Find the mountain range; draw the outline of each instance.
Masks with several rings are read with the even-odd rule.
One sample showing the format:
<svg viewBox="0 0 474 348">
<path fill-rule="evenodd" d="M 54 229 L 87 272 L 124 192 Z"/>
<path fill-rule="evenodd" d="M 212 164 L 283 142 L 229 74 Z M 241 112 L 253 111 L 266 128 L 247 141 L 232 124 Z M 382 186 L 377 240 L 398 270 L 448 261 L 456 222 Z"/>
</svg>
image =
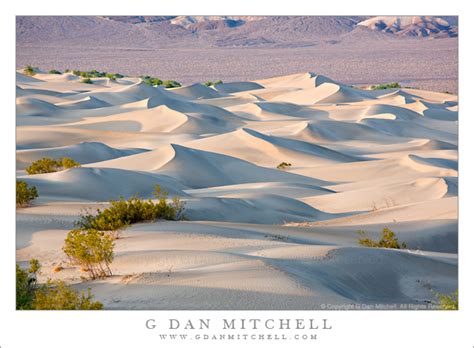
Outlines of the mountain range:
<svg viewBox="0 0 474 348">
<path fill-rule="evenodd" d="M 17 38 L 17 45 L 83 46 L 94 47 L 135 47 L 152 48 L 161 47 L 284 47 L 290 46 L 301 47 L 313 46 L 322 43 L 338 43 L 343 42 L 352 35 L 391 40 L 409 38 L 445 38 L 456 37 L 458 33 L 457 17 L 440 17 L 428 16 L 406 17 L 332 16 L 94 16 L 18 16 L 16 20 Z"/>
</svg>

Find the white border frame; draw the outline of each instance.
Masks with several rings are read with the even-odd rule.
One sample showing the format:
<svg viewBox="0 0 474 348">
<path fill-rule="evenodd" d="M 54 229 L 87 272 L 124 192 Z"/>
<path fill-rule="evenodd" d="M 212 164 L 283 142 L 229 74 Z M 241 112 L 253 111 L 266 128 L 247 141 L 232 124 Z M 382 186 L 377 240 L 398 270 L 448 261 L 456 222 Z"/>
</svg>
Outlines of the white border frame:
<svg viewBox="0 0 474 348">
<path fill-rule="evenodd" d="M 474 336 L 468 328 L 474 321 L 474 291 L 472 266 L 474 262 L 474 231 L 470 213 L 469 198 L 473 193 L 473 164 L 468 149 L 473 149 L 474 112 L 471 100 L 473 93 L 473 26 L 468 14 L 472 14 L 467 1 L 451 1 L 440 6 L 432 1 L 410 1 L 406 0 L 384 1 L 361 0 L 344 3 L 340 1 L 326 2 L 295 0 L 287 1 L 285 5 L 269 2 L 244 0 L 214 3 L 210 0 L 192 1 L 156 1 L 136 0 L 123 4 L 117 2 L 82 0 L 77 2 L 24 0 L 20 2 L 4 2 L 0 21 L 3 51 L 0 55 L 4 74 L 0 85 L 2 105 L 1 114 L 1 158 L 6 167 L 0 172 L 3 197 L 1 202 L 4 225 L 0 232 L 0 263 L 2 279 L 0 289 L 0 347 L 94 347 L 99 346 L 130 347 L 185 346 L 197 345 L 218 346 L 225 344 L 231 346 L 254 345 L 259 347 L 309 345 L 318 344 L 323 347 L 453 347 L 474 347 Z M 191 14 L 220 15 L 224 14 L 273 15 L 330 15 L 403 14 L 410 15 L 415 14 L 459 15 L 460 29 L 459 45 L 460 147 L 460 187 L 459 254 L 460 310 L 451 312 L 441 311 L 374 311 L 147 311 L 55 312 L 14 311 L 15 218 L 14 194 L 15 158 L 15 94 L 14 90 L 15 78 L 15 15 L 74 15 Z M 162 341 L 157 337 L 160 330 L 146 330 L 144 321 L 149 318 L 155 318 L 160 323 L 169 318 L 209 318 L 218 324 L 222 318 L 328 318 L 333 327 L 329 332 L 318 332 L 318 341 L 195 341 Z"/>
</svg>

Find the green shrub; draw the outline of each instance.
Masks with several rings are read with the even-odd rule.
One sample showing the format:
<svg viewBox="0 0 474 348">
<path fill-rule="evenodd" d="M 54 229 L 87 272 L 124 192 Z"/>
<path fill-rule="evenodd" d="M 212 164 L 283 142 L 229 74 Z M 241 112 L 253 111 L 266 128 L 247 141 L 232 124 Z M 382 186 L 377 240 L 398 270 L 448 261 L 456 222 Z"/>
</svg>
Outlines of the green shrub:
<svg viewBox="0 0 474 348">
<path fill-rule="evenodd" d="M 208 81 L 203 83 L 205 86 L 211 87 L 209 86 L 213 86 L 224 83 L 221 81 L 223 80 L 218 80 L 214 82 L 213 82 L 209 80 Z"/>
<path fill-rule="evenodd" d="M 400 84 L 398 82 L 394 82 L 392 83 L 383 84 L 375 85 L 371 86 L 371 89 L 374 90 L 390 89 L 395 88 L 402 88 Z"/>
<path fill-rule="evenodd" d="M 32 259 L 30 262 L 30 267 L 27 271 L 22 269 L 16 264 L 16 309 L 21 310 L 67 310 L 78 309 L 83 310 L 98 309 L 102 309 L 103 305 L 99 302 L 93 302 L 89 288 L 86 295 L 83 291 L 81 294 L 65 285 L 64 282 L 59 281 L 53 282 L 49 279 L 46 284 L 42 286 L 38 286 L 37 281 L 37 275 L 41 267 L 38 260 Z"/>
<path fill-rule="evenodd" d="M 376 248 L 386 248 L 403 249 L 407 248 L 407 244 L 403 242 L 404 243 L 399 244 L 398 238 L 395 237 L 395 233 L 386 227 L 382 232 L 379 241 L 375 241 L 370 239 L 366 237 L 366 233 L 360 229 L 357 233 L 362 237 L 359 240 L 359 244 L 364 246 Z"/>
<path fill-rule="evenodd" d="M 148 76 L 141 76 L 143 82 L 148 85 L 153 86 L 158 86 L 163 84 L 163 81 L 157 78 L 153 77 L 151 77 L 147 75 Z"/>
<path fill-rule="evenodd" d="M 36 70 L 38 69 L 31 66 L 32 65 L 27 65 L 24 69 L 23 71 L 25 75 L 29 76 L 33 76 L 36 75 Z"/>
<path fill-rule="evenodd" d="M 166 88 L 172 88 L 181 87 L 181 84 L 179 82 L 172 80 L 167 80 L 163 82 L 163 86 Z"/>
<path fill-rule="evenodd" d="M 65 68 L 64 73 L 68 73 L 72 71 L 70 69 L 66 69 Z"/>
<path fill-rule="evenodd" d="M 62 168 L 67 169 L 75 167 L 79 167 L 80 165 L 81 164 L 77 162 L 70 158 L 66 157 L 60 159 Z"/>
<path fill-rule="evenodd" d="M 65 240 L 65 244 L 63 248 L 64 253 L 68 256 L 70 262 L 74 265 L 80 266 L 88 272 L 91 279 L 95 279 L 113 275 L 109 267 L 109 266 L 113 259 L 113 250 L 114 246 L 113 239 L 110 235 L 102 231 L 91 229 L 80 230 L 76 229 L 69 232 Z"/>
<path fill-rule="evenodd" d="M 83 290 L 80 294 L 76 291 L 65 285 L 65 283 L 61 281 L 53 282 L 49 280 L 46 285 L 36 290 L 35 297 L 32 305 L 33 309 L 40 310 L 99 310 L 103 309 L 103 303 L 94 300 L 89 287 L 86 294 Z"/>
<path fill-rule="evenodd" d="M 30 268 L 26 270 L 21 269 L 17 263 L 16 268 L 16 309 L 32 309 L 32 305 L 35 297 L 35 293 L 37 285 L 37 274 L 40 268 L 39 261 L 33 258 L 30 262 Z"/>
<path fill-rule="evenodd" d="M 84 78 L 79 82 L 83 83 L 88 84 L 93 84 L 93 81 L 89 78 Z"/>
<path fill-rule="evenodd" d="M 25 207 L 29 205 L 34 199 L 38 197 L 38 193 L 36 187 L 34 186 L 29 186 L 26 182 L 21 180 L 17 180 L 16 183 L 16 206 L 19 207 Z"/>
<path fill-rule="evenodd" d="M 440 309 L 445 310 L 458 310 L 458 292 L 457 290 L 450 294 L 437 294 L 437 297 L 439 301 L 440 307 Z"/>
<path fill-rule="evenodd" d="M 58 75 L 63 74 L 61 72 L 55 69 L 53 69 L 49 71 L 49 74 L 60 74 Z"/>
<path fill-rule="evenodd" d="M 39 160 L 33 162 L 30 166 L 26 168 L 26 172 L 31 175 L 34 174 L 48 173 L 55 172 L 59 170 L 60 164 L 55 160 L 54 159 L 45 157 Z"/>
<path fill-rule="evenodd" d="M 156 184 L 154 195 L 159 202 L 155 203 L 151 200 L 142 200 L 137 197 L 132 197 L 126 200 L 122 197 L 118 200 L 111 201 L 109 207 L 103 210 L 97 209 L 97 213 L 94 215 L 88 212 L 81 215 L 79 220 L 75 222 L 75 226 L 80 229 L 93 229 L 101 231 L 114 231 L 111 235 L 114 238 L 119 238 L 121 229 L 125 228 L 129 225 L 134 223 L 154 221 L 158 219 L 175 220 L 181 219 L 184 211 L 184 203 L 175 196 L 169 204 L 167 192 L 161 192 L 160 186 Z"/>
<path fill-rule="evenodd" d="M 277 169 L 283 170 L 287 169 L 293 165 L 290 163 L 285 162 L 281 162 L 277 167 Z"/>
<path fill-rule="evenodd" d="M 80 164 L 72 159 L 67 157 L 61 158 L 57 160 L 55 159 L 45 157 L 32 163 L 29 167 L 26 168 L 26 172 L 30 175 L 36 174 L 57 172 L 61 170 L 80 166 Z"/>
</svg>

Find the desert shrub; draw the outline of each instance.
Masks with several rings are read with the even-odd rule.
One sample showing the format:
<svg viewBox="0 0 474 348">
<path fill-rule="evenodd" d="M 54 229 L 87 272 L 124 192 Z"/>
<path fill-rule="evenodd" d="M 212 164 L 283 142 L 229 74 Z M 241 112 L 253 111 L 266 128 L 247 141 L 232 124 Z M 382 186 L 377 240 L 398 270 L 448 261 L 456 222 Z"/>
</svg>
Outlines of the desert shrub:
<svg viewBox="0 0 474 348">
<path fill-rule="evenodd" d="M 75 167 L 79 167 L 80 165 L 81 164 L 77 162 L 72 159 L 67 157 L 64 157 L 60 159 L 62 168 L 65 169 L 67 169 Z"/>
<path fill-rule="evenodd" d="M 73 70 L 73 72 L 72 70 L 73 74 L 77 76 L 81 76 L 81 71 L 79 70 Z"/>
<path fill-rule="evenodd" d="M 209 80 L 208 81 L 203 83 L 205 86 L 211 87 L 209 86 L 213 86 L 224 83 L 221 81 L 223 80 L 218 80 L 214 82 Z"/>
<path fill-rule="evenodd" d="M 289 166 L 290 168 L 292 164 L 290 163 L 285 162 L 281 162 L 277 167 L 277 169 L 284 170 L 289 168 Z"/>
<path fill-rule="evenodd" d="M 458 292 L 457 290 L 450 294 L 436 294 L 437 297 L 439 301 L 440 307 L 440 309 L 445 310 L 458 310 Z"/>
<path fill-rule="evenodd" d="M 81 294 L 65 285 L 65 283 L 60 281 L 54 282 L 48 280 L 46 284 L 41 286 L 37 285 L 37 275 L 41 267 L 39 261 L 31 258 L 29 270 L 23 270 L 16 264 L 16 309 L 21 310 L 64 310 L 79 309 L 83 310 L 92 309 L 102 309 L 103 305 L 99 302 L 94 302 L 89 288 L 87 293 L 83 292 Z"/>
<path fill-rule="evenodd" d="M 89 78 L 84 78 L 79 82 L 83 83 L 88 84 L 93 84 L 92 80 Z"/>
<path fill-rule="evenodd" d="M 371 86 L 371 89 L 374 90 L 390 89 L 393 88 L 401 88 L 401 86 L 398 82 L 394 82 L 392 83 L 383 84 L 375 85 Z"/>
<path fill-rule="evenodd" d="M 35 297 L 32 304 L 33 309 L 40 310 L 99 310 L 103 308 L 103 304 L 97 301 L 93 301 L 93 297 L 90 288 L 85 292 L 83 291 L 80 293 L 66 286 L 64 282 L 60 281 L 53 282 L 49 280 L 46 285 L 36 290 Z"/>
<path fill-rule="evenodd" d="M 17 180 L 16 183 L 16 206 L 19 207 L 25 207 L 29 205 L 34 199 L 38 197 L 38 193 L 36 187 L 34 186 L 29 186 L 26 182 L 21 180 Z"/>
<path fill-rule="evenodd" d="M 61 72 L 55 69 L 53 69 L 49 71 L 49 74 L 63 74 Z"/>
<path fill-rule="evenodd" d="M 56 172 L 61 170 L 80 166 L 80 163 L 77 162 L 70 158 L 66 157 L 58 159 L 58 160 L 46 157 L 41 159 L 34 162 L 28 167 L 26 168 L 26 172 L 30 175 L 36 174 Z"/>
<path fill-rule="evenodd" d="M 67 255 L 71 264 L 79 266 L 87 271 L 91 279 L 95 279 L 113 275 L 109 267 L 114 257 L 113 250 L 114 246 L 113 239 L 111 236 L 103 231 L 99 231 L 94 229 L 85 229 L 81 230 L 77 229 L 69 232 L 65 240 L 65 244 L 63 248 L 64 253 Z"/>
<path fill-rule="evenodd" d="M 166 192 L 162 192 L 160 186 L 156 184 L 154 195 L 159 202 L 155 203 L 151 200 L 142 200 L 137 197 L 132 197 L 126 200 L 122 197 L 118 200 L 111 201 L 109 207 L 103 210 L 98 209 L 95 215 L 89 212 L 85 212 L 75 224 L 78 229 L 93 229 L 101 231 L 114 231 L 110 235 L 114 238 L 119 238 L 120 234 L 120 230 L 134 223 L 154 221 L 158 219 L 175 220 L 182 218 L 184 210 L 184 203 L 178 197 L 174 197 L 170 203 L 168 203 L 168 196 Z"/>
<path fill-rule="evenodd" d="M 107 73 L 106 73 L 105 77 L 109 78 L 111 80 L 115 81 L 117 77 L 116 76 L 115 74 Z"/>
<path fill-rule="evenodd" d="M 32 305 L 35 297 L 35 293 L 37 286 L 37 273 L 39 272 L 40 266 L 39 261 L 33 258 L 30 262 L 30 268 L 26 270 L 21 269 L 17 263 L 16 268 L 16 309 L 32 309 Z"/>
<path fill-rule="evenodd" d="M 30 76 L 34 76 L 36 73 L 37 68 L 32 67 L 31 65 L 27 65 L 24 69 L 23 71 L 25 75 Z"/>
<path fill-rule="evenodd" d="M 49 158 L 45 157 L 41 159 L 33 162 L 30 166 L 26 168 L 26 172 L 31 175 L 34 174 L 49 173 L 58 171 L 60 167 L 60 163 L 57 161 L 51 158 Z"/>
<path fill-rule="evenodd" d="M 143 82 L 148 85 L 153 86 L 158 86 L 163 84 L 163 81 L 158 78 L 152 77 L 147 75 L 145 76 L 141 76 Z"/>
<path fill-rule="evenodd" d="M 359 240 L 359 244 L 364 246 L 376 248 L 385 248 L 404 249 L 408 247 L 404 242 L 400 244 L 393 231 L 386 227 L 382 232 L 379 241 L 375 241 L 367 237 L 365 232 L 361 230 L 358 231 L 358 234 L 362 237 Z"/>
<path fill-rule="evenodd" d="M 68 73 L 72 71 L 70 69 L 66 69 L 65 68 L 64 73 Z"/>
<path fill-rule="evenodd" d="M 181 84 L 179 82 L 172 80 L 166 80 L 165 82 L 164 80 L 162 85 L 166 88 L 172 88 L 181 87 Z"/>
</svg>

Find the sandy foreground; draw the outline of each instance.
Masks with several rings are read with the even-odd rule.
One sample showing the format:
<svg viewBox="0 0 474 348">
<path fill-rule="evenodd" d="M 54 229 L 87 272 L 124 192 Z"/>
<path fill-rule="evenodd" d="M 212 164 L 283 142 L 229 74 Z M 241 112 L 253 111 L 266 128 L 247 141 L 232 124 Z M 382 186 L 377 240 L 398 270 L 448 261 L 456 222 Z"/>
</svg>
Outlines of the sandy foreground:
<svg viewBox="0 0 474 348">
<path fill-rule="evenodd" d="M 91 288 L 94 295 L 109 309 L 315 309 L 348 304 L 425 305 L 436 300 L 435 292 L 449 293 L 457 289 L 458 235 L 457 220 L 458 188 L 458 100 L 456 95 L 412 89 L 363 90 L 352 88 L 318 74 L 306 73 L 248 82 L 225 83 L 212 87 L 196 84 L 174 89 L 148 87 L 137 78 L 95 79 L 93 84 L 84 84 L 73 74 L 38 74 L 31 78 L 17 72 L 17 177 L 37 187 L 40 196 L 31 207 L 17 210 L 17 262 L 38 258 L 43 266 L 41 279 L 63 279 L 77 289 Z M 83 208 L 105 207 L 110 199 L 135 195 L 151 199 L 155 184 L 186 202 L 186 221 L 161 221 L 130 226 L 116 243 L 113 277 L 95 281 L 83 281 L 84 272 L 69 265 L 61 249 L 65 238 Z M 363 229 L 375 240 L 385 226 L 395 231 L 399 240 L 408 243 L 408 250 L 375 249 L 359 246 L 357 230 Z M 32 161 L 45 157 L 56 158 L 70 156 L 83 166 L 50 174 L 27 175 L 24 170 Z M 275 169 L 280 162 L 292 163 L 288 170 Z M 58 264 L 65 268 L 59 272 L 52 271 Z"/>
</svg>

